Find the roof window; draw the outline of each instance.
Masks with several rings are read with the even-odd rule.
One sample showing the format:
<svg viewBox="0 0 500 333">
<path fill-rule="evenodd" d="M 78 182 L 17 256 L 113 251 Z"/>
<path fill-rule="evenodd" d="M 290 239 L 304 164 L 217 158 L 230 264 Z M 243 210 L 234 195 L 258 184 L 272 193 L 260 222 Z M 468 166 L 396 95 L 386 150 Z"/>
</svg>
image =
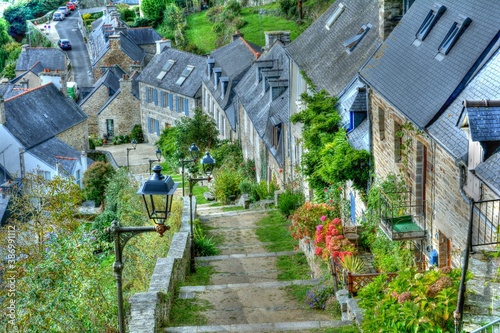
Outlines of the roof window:
<svg viewBox="0 0 500 333">
<path fill-rule="evenodd" d="M 352 37 L 343 43 L 343 46 L 348 50 L 346 51 L 351 52 L 359 43 L 369 30 L 372 27 L 371 24 L 366 24 L 368 25 L 363 25 L 356 35 Z"/>
<path fill-rule="evenodd" d="M 425 39 L 436 23 L 442 15 L 446 10 L 446 7 L 442 5 L 435 3 L 432 8 L 429 12 L 421 25 L 418 30 L 416 34 L 416 38 L 422 41 Z"/>
<path fill-rule="evenodd" d="M 443 55 L 447 55 L 451 49 L 460 37 L 464 31 L 465 31 L 472 21 L 469 17 L 465 17 L 460 15 L 458 19 L 454 22 L 443 40 L 439 46 L 438 51 Z"/>
<path fill-rule="evenodd" d="M 175 63 L 175 60 L 173 60 L 169 59 L 164 65 L 161 70 L 157 77 L 158 80 L 162 80 L 165 76 L 168 71 L 170 70 Z"/>
<path fill-rule="evenodd" d="M 186 67 L 181 74 L 181 75 L 176 82 L 176 85 L 180 86 L 184 83 L 185 79 L 189 76 L 194 69 L 195 67 L 191 65 L 187 65 Z"/>
<path fill-rule="evenodd" d="M 329 31 L 331 27 L 336 21 L 345 9 L 345 5 L 341 3 L 340 3 L 338 7 L 332 15 L 327 21 L 325 25 L 325 28 Z"/>
</svg>

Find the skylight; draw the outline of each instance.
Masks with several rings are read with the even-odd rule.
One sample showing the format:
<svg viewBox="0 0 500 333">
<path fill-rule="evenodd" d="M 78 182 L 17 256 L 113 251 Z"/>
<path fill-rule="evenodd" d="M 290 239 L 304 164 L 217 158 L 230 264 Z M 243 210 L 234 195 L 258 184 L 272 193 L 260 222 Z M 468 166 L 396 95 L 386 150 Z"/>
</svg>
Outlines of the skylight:
<svg viewBox="0 0 500 333">
<path fill-rule="evenodd" d="M 465 31 L 472 21 L 469 17 L 460 16 L 458 20 L 454 22 L 443 40 L 440 45 L 438 49 L 439 53 L 444 54 L 442 55 L 447 55 L 464 31 Z"/>
<path fill-rule="evenodd" d="M 371 24 L 366 24 L 368 25 L 363 25 L 356 35 L 352 37 L 343 43 L 343 46 L 346 47 L 348 52 L 352 51 L 362 39 L 364 37 L 371 27 Z"/>
<path fill-rule="evenodd" d="M 181 75 L 176 82 L 176 85 L 181 86 L 194 69 L 195 67 L 191 65 L 187 65 L 186 67 L 181 74 Z"/>
<path fill-rule="evenodd" d="M 170 59 L 163 65 L 162 70 L 161 70 L 157 77 L 158 80 L 162 80 L 166 74 L 172 67 L 175 63 L 175 61 Z"/>
<path fill-rule="evenodd" d="M 330 30 L 331 27 L 339 17 L 345 9 L 345 5 L 341 3 L 340 3 L 337 9 L 327 21 L 325 25 L 326 30 Z"/>
<path fill-rule="evenodd" d="M 442 5 L 436 4 L 433 5 L 434 8 L 430 10 L 423 22 L 419 28 L 416 34 L 416 38 L 422 41 L 426 38 L 429 33 L 439 19 L 446 10 L 446 7 Z"/>
</svg>

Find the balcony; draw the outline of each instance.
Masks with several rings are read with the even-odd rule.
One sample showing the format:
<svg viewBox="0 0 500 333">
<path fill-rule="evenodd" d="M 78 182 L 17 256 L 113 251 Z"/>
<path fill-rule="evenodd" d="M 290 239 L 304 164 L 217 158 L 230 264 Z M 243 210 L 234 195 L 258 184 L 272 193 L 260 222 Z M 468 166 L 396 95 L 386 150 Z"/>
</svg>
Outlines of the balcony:
<svg viewBox="0 0 500 333">
<path fill-rule="evenodd" d="M 425 208 L 425 204 L 423 201 L 419 202 L 412 200 L 411 192 L 397 192 L 387 193 L 381 192 L 380 197 L 380 228 L 391 241 L 397 241 L 419 239 L 426 237 Z"/>
</svg>

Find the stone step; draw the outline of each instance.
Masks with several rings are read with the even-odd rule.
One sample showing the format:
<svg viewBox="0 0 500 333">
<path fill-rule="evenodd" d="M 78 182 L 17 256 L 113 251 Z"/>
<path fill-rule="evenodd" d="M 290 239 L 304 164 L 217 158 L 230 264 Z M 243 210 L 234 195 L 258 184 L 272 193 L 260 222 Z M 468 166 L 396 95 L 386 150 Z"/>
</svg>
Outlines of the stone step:
<svg viewBox="0 0 500 333">
<path fill-rule="evenodd" d="M 186 333 L 209 332 L 277 332 L 300 333 L 321 333 L 323 329 L 339 327 L 350 325 L 353 323 L 352 322 L 344 321 L 294 321 L 290 322 L 265 323 L 255 324 L 243 324 L 221 325 L 194 326 L 176 327 L 163 328 L 163 332 L 168 333 Z"/>
<path fill-rule="evenodd" d="M 293 281 L 277 281 L 253 283 L 234 283 L 222 285 L 180 287 L 179 298 L 190 299 L 204 305 L 205 310 L 199 312 L 200 316 L 206 317 L 208 325 L 234 325 L 261 324 L 310 321 L 330 321 L 331 317 L 329 313 L 310 309 L 307 304 L 296 302 L 286 291 L 284 287 L 295 285 L 315 285 L 317 280 L 297 280 Z"/>
</svg>

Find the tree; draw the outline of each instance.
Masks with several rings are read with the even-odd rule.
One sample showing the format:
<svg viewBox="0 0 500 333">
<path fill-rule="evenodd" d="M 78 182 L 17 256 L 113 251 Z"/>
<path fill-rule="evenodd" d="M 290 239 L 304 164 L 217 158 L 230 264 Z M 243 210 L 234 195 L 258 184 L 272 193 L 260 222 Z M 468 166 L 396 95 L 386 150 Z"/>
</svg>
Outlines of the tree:
<svg viewBox="0 0 500 333">
<path fill-rule="evenodd" d="M 100 205 L 104 198 L 105 193 L 105 189 L 110 179 L 114 172 L 114 170 L 110 164 L 106 162 L 99 161 L 94 163 L 85 171 L 83 180 L 84 188 L 84 192 L 88 200 L 95 200 L 96 205 Z"/>
<path fill-rule="evenodd" d="M 167 1 L 165 0 L 143 0 L 141 3 L 141 9 L 145 17 L 153 21 L 154 22 L 154 26 L 157 26 L 162 21 L 163 17 L 163 13 L 166 7 Z"/>
</svg>

